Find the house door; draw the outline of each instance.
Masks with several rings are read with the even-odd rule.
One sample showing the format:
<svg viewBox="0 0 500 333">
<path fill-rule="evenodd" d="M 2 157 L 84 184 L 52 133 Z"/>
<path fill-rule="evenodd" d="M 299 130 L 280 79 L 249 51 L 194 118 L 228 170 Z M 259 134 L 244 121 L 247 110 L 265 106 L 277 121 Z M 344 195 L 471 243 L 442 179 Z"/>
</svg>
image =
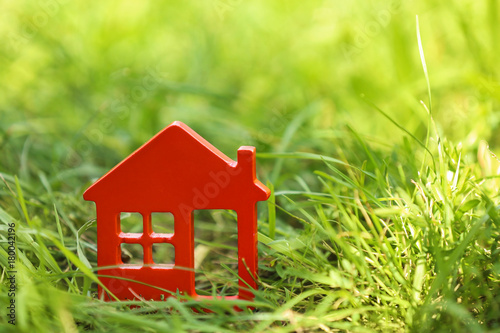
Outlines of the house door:
<svg viewBox="0 0 500 333">
<path fill-rule="evenodd" d="M 194 231 L 195 243 L 194 255 L 195 277 L 195 287 L 197 295 L 206 295 L 233 296 L 238 294 L 238 232 L 237 215 L 235 211 L 231 210 L 194 210 L 193 214 L 194 220 Z"/>
</svg>

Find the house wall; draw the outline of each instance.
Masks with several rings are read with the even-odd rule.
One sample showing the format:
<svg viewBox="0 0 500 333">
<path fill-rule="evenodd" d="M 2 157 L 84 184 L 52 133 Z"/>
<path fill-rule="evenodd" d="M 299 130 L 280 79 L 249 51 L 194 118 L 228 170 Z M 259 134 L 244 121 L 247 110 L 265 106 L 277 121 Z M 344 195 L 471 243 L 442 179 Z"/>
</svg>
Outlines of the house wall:
<svg viewBox="0 0 500 333">
<path fill-rule="evenodd" d="M 120 237 L 120 212 L 130 212 L 134 210 L 111 208 L 107 206 L 97 205 L 98 267 L 122 265 L 118 268 L 106 269 L 99 270 L 99 274 L 116 276 L 139 280 L 145 283 L 152 283 L 158 287 L 184 293 L 194 296 L 194 241 L 192 212 L 184 213 L 173 211 L 175 226 L 173 237 L 158 238 L 163 236 L 151 234 L 151 210 L 135 210 L 144 216 L 144 222 L 143 233 L 152 236 L 134 239 Z M 162 243 L 167 242 L 174 245 L 176 254 L 174 267 L 169 268 L 153 265 L 151 247 L 155 242 Z M 137 243 L 143 245 L 144 251 L 144 263 L 155 267 L 149 267 L 133 265 L 123 265 L 121 258 L 121 242 L 130 243 Z M 133 289 L 141 290 L 142 294 L 153 296 L 159 293 L 143 287 L 138 284 L 116 279 L 104 278 L 103 283 L 114 293 L 130 299 L 132 293 L 127 289 L 133 285 Z"/>
</svg>

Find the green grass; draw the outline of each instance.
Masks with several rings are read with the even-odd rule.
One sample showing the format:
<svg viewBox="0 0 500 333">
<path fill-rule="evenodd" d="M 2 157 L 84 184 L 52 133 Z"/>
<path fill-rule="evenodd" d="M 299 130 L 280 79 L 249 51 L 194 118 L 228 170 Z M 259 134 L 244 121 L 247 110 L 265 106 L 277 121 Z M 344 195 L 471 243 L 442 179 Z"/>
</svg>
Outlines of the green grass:
<svg viewBox="0 0 500 333">
<path fill-rule="evenodd" d="M 0 228 L 0 309 L 0 332 L 172 332 L 183 331 L 206 332 L 337 332 L 407 331 L 412 332 L 500 332 L 500 165 L 499 106 L 499 9 L 496 1 L 343 2 L 339 1 L 235 1 L 223 0 L 166 2 L 106 1 L 95 3 L 50 0 L 45 2 L 3 1 L 0 23 Z M 239 145 L 255 145 L 258 152 L 258 177 L 274 191 L 270 200 L 259 206 L 259 285 L 252 311 L 234 312 L 235 301 L 207 301 L 203 303 L 170 298 L 163 302 L 103 302 L 97 298 L 95 206 L 81 198 L 84 189 L 174 119 L 185 122 L 234 160 Z M 221 255 L 221 265 L 201 266 L 210 281 L 199 281 L 208 290 L 230 290 L 234 278 L 230 264 L 232 246 L 221 231 L 203 227 L 201 245 Z M 10 223 L 16 224 L 16 327 L 8 324 L 7 235 Z M 209 303 L 213 313 L 192 311 Z"/>
</svg>

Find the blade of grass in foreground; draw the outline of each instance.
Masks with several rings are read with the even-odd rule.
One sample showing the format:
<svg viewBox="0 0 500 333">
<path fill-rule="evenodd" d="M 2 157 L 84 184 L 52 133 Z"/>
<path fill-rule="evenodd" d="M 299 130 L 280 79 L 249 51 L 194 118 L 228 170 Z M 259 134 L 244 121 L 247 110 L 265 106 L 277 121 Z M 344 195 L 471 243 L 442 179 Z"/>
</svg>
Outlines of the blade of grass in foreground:
<svg viewBox="0 0 500 333">
<path fill-rule="evenodd" d="M 392 123 L 401 130 L 407 134 L 425 150 L 431 157 L 434 169 L 436 169 L 436 165 L 433 154 L 432 153 L 427 147 L 428 146 L 423 143 L 414 135 L 401 125 L 399 124 L 391 117 L 377 106 L 371 102 L 365 99 L 364 99 L 367 104 L 368 104 L 381 114 Z"/>
</svg>

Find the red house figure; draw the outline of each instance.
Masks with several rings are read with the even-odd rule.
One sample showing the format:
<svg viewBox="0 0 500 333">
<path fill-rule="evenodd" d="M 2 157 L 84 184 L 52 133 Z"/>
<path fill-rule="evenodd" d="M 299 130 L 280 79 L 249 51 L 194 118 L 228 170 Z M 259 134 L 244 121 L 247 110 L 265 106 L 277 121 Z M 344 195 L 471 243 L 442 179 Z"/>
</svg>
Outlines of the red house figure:
<svg viewBox="0 0 500 333">
<path fill-rule="evenodd" d="M 160 300 L 175 293 L 202 298 L 195 293 L 193 210 L 201 209 L 229 209 L 236 211 L 238 223 L 238 295 L 226 298 L 253 299 L 252 288 L 256 289 L 257 259 L 257 202 L 267 200 L 270 194 L 269 189 L 256 179 L 255 148 L 247 146 L 239 147 L 236 162 L 230 159 L 182 122 L 176 121 L 164 129 L 88 188 L 84 194 L 84 200 L 95 201 L 97 213 L 97 238 L 99 275 L 104 286 L 120 300 L 130 300 L 139 297 L 149 300 Z M 175 249 L 175 263 L 170 265 L 164 265 L 154 262 L 152 248 L 154 243 L 170 243 Z M 151 215 L 156 212 L 169 212 L 174 216 L 174 233 L 159 233 L 152 229 Z M 121 212 L 136 212 L 142 215 L 142 233 L 122 233 L 120 217 Z M 143 265 L 123 263 L 121 253 L 121 243 L 141 245 L 143 250 Z M 99 288 L 99 296 L 107 300 L 113 299 L 103 288 Z"/>
</svg>

